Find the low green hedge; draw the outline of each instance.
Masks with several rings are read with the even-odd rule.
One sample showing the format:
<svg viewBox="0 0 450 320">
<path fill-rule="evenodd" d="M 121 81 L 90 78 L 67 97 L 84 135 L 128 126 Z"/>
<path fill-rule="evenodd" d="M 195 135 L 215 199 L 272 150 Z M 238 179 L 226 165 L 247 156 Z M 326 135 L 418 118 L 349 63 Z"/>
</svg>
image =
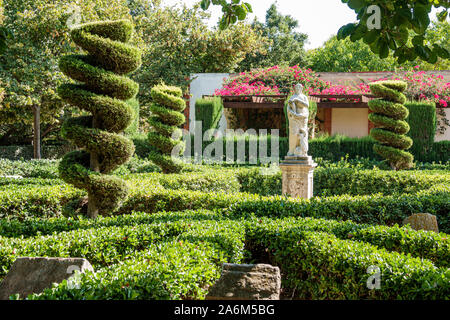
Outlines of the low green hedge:
<svg viewBox="0 0 450 320">
<path fill-rule="evenodd" d="M 0 146 L 0 158 L 4 159 L 15 160 L 32 160 L 34 156 L 33 147 L 32 145 L 13 145 L 11 146 Z M 75 149 L 70 144 L 55 145 L 46 145 L 44 144 L 41 149 L 42 159 L 59 159 L 66 153 Z"/>
<path fill-rule="evenodd" d="M 54 217 L 60 215 L 65 204 L 72 200 L 78 199 L 86 194 L 85 192 L 65 184 L 57 185 L 41 185 L 37 184 L 24 186 L 12 184 L 6 189 L 0 192 L 0 219 L 24 219 L 28 217 Z"/>
<path fill-rule="evenodd" d="M 173 237 L 180 234 L 187 229 L 187 224 L 179 223 L 164 223 L 166 224 L 142 225 L 118 227 L 105 227 L 75 230 L 51 235 L 27 239 L 13 238 L 0 238 L 0 276 L 5 274 L 17 257 L 21 256 L 78 257 L 86 258 L 95 267 L 107 266 L 122 261 L 129 255 L 136 251 L 143 250 L 156 241 Z"/>
<path fill-rule="evenodd" d="M 446 270 L 449 259 L 449 240 L 446 235 L 395 227 L 379 227 L 319 219 L 273 219 L 253 217 L 247 221 L 228 219 L 229 215 L 205 211 L 180 212 L 151 214 L 141 213 L 125 216 L 102 218 L 96 221 L 66 218 L 44 220 L 26 221 L 22 225 L 33 226 L 31 233 L 35 234 L 37 229 L 56 234 L 27 239 L 0 237 L 0 264 L 4 274 L 18 255 L 41 256 L 75 256 L 84 257 L 91 261 L 97 272 L 82 274 L 74 287 L 65 281 L 39 294 L 30 296 L 29 299 L 89 300 L 122 299 L 204 299 L 208 289 L 220 276 L 220 268 L 223 263 L 242 263 L 247 250 L 256 263 L 266 262 L 281 266 L 284 288 L 294 289 L 299 299 L 441 299 L 449 296 L 450 269 Z M 381 290 L 367 290 L 366 283 L 368 278 L 367 269 L 371 265 L 381 267 Z M 80 228 L 69 232 L 60 232 L 65 228 Z M 22 228 L 24 235 L 29 235 L 29 229 Z"/>
<path fill-rule="evenodd" d="M 395 252 L 391 252 L 363 242 L 339 239 L 335 236 L 326 233 L 305 231 L 293 226 L 280 226 L 278 220 L 271 223 L 250 226 L 247 232 L 246 244 L 248 249 L 253 253 L 254 258 L 279 266 L 284 276 L 283 281 L 284 287 L 292 289 L 295 293 L 297 298 L 304 299 L 448 299 L 450 292 L 450 269 L 438 269 L 430 261 L 411 257 Z M 381 282 L 380 289 L 368 290 L 367 283 L 369 278 L 368 269 L 371 265 L 380 268 L 381 274 Z"/>
<path fill-rule="evenodd" d="M 208 287 L 214 284 L 220 276 L 221 267 L 222 263 L 240 263 L 243 257 L 245 229 L 243 225 L 228 221 L 221 222 L 211 221 L 210 222 L 192 223 L 187 231 L 173 240 L 151 245 L 148 249 L 134 254 L 125 261 L 99 270 L 94 274 L 89 272 L 80 276 L 79 288 L 69 287 L 67 281 L 46 290 L 42 294 L 30 296 L 29 299 L 100 300 L 110 299 L 131 300 L 143 300 L 152 299 L 156 300 L 203 299 L 207 293 Z"/>
<path fill-rule="evenodd" d="M 385 195 L 407 193 L 415 193 L 421 190 L 424 190 L 438 184 L 446 184 L 450 185 L 450 174 L 439 174 L 442 172 L 424 171 L 387 171 L 374 169 L 370 170 L 360 170 L 352 168 L 346 168 L 318 167 L 314 172 L 314 196 L 339 195 L 347 194 L 352 195 L 367 195 L 378 193 Z M 254 168 L 256 169 L 242 170 L 236 172 L 241 187 L 240 191 L 267 196 L 282 194 L 282 176 L 280 171 L 271 172 L 260 168 Z"/>
<path fill-rule="evenodd" d="M 363 242 L 371 244 L 380 248 L 405 254 L 409 254 L 414 257 L 431 260 L 437 267 L 450 267 L 450 239 L 447 234 L 427 231 L 416 231 L 408 227 L 400 227 L 396 225 L 391 227 L 385 226 L 375 226 L 364 224 L 358 224 L 351 221 L 343 221 L 308 218 L 290 218 L 273 220 L 268 218 L 254 218 L 247 222 L 249 228 L 253 228 L 253 225 L 278 225 L 282 230 L 288 227 L 295 228 L 300 231 L 322 232 L 331 234 L 342 240 L 349 240 Z"/>
<path fill-rule="evenodd" d="M 255 213 L 260 216 L 277 217 L 299 216 L 304 217 L 316 217 L 343 220 L 352 220 L 359 223 L 380 224 L 388 225 L 401 224 L 403 219 L 414 213 L 427 212 L 437 216 L 440 230 L 449 234 L 450 228 L 450 219 L 448 215 L 450 211 L 450 186 L 446 184 L 433 186 L 429 189 L 410 194 L 388 195 L 377 194 L 361 196 L 344 195 L 327 197 L 316 197 L 309 200 L 288 198 L 279 196 L 263 197 L 259 195 L 243 193 L 227 193 L 222 191 L 214 193 L 185 190 L 168 190 L 156 185 L 150 180 L 136 180 L 129 198 L 115 214 L 120 215 L 138 211 L 146 212 L 195 210 L 200 209 L 226 209 L 230 215 L 239 216 L 245 216 L 251 213 Z M 12 190 L 0 192 L 0 218 L 15 219 L 23 219 L 31 217 L 56 217 L 61 214 L 63 205 L 72 199 L 76 199 L 86 194 L 67 185 L 40 187 L 33 186 L 19 191 Z"/>
<path fill-rule="evenodd" d="M 177 242 L 170 242 L 154 245 L 151 249 L 139 254 L 131 259 L 119 264 L 114 265 L 108 268 L 102 269 L 95 273 L 88 272 L 80 276 L 79 288 L 71 286 L 65 281 L 50 289 L 46 289 L 43 293 L 29 296 L 28 300 L 166 300 L 203 299 L 207 293 L 206 288 L 215 283 L 220 276 L 220 268 L 211 261 L 223 262 L 219 259 L 215 259 L 216 251 L 209 248 L 204 244 L 193 244 L 189 243 L 181 244 Z"/>
<path fill-rule="evenodd" d="M 431 260 L 438 266 L 445 267 L 450 267 L 450 239 L 447 234 L 422 231 L 415 231 L 406 227 L 399 227 L 375 226 L 355 223 L 351 221 L 343 221 L 308 218 L 288 218 L 279 220 L 280 226 L 291 225 L 307 231 L 316 231 L 330 233 L 341 239 L 348 239 L 370 243 L 386 250 L 412 254 L 412 256 L 424 258 Z M 45 219 L 38 218 L 21 221 L 0 221 L 0 236 L 9 238 L 20 237 L 26 238 L 84 229 L 96 229 L 106 227 L 121 227 L 146 224 L 186 221 L 193 223 L 207 223 L 211 221 L 219 221 L 224 219 L 224 215 L 217 212 L 200 210 L 196 211 L 170 212 L 162 212 L 155 214 L 138 212 L 128 215 L 113 217 L 100 217 L 97 221 L 84 218 L 68 218 L 64 217 Z M 270 218 L 253 218 L 247 223 L 256 224 L 270 222 Z"/>
<path fill-rule="evenodd" d="M 450 207 L 450 185 L 438 185 L 427 190 L 411 194 L 393 195 L 384 196 L 380 194 L 361 196 L 354 196 L 346 195 L 326 197 L 317 197 L 309 200 L 288 198 L 276 196 L 272 197 L 246 197 L 232 203 L 225 211 L 231 216 L 247 216 L 252 213 L 262 217 L 310 217 L 341 220 L 352 220 L 358 223 L 365 223 L 375 225 L 386 225 L 391 226 L 397 224 L 401 225 L 404 219 L 412 214 L 424 212 L 436 215 L 440 230 L 445 233 L 450 233 L 450 218 L 448 214 Z"/>
<path fill-rule="evenodd" d="M 11 238 L 15 238 L 20 237 L 27 238 L 39 236 L 50 235 L 55 233 L 66 232 L 74 230 L 91 229 L 105 227 L 120 227 L 144 224 L 161 223 L 187 220 L 191 221 L 220 220 L 220 215 L 211 211 L 202 210 L 192 211 L 186 211 L 180 212 L 169 212 L 163 211 L 159 213 L 154 213 L 134 212 L 130 214 L 110 217 L 99 217 L 95 220 L 87 218 L 83 216 L 71 217 L 31 218 L 23 220 L 24 221 L 0 219 L 0 237 Z"/>
</svg>

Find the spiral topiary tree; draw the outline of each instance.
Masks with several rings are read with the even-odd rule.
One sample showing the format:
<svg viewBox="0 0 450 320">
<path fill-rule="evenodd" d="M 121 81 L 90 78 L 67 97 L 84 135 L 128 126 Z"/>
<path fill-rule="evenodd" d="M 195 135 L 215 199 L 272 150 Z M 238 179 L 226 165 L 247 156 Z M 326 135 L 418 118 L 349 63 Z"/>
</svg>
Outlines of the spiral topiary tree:
<svg viewBox="0 0 450 320">
<path fill-rule="evenodd" d="M 92 114 L 91 116 L 83 116 L 69 119 L 62 125 L 62 136 L 82 150 L 71 152 L 65 155 L 58 168 L 61 177 L 64 181 L 88 192 L 88 216 L 94 218 L 99 214 L 106 215 L 119 206 L 122 201 L 126 199 L 128 192 L 127 184 L 117 177 L 108 175 L 119 166 L 129 161 L 134 152 L 134 144 L 121 133 L 130 125 L 134 117 L 133 108 L 128 102 L 138 94 L 139 85 L 125 75 L 141 67 L 141 51 L 128 43 L 134 30 L 133 24 L 127 20 L 118 20 L 83 24 L 71 31 L 71 36 L 74 42 L 88 53 L 87 55 L 70 55 L 62 57 L 59 62 L 59 69 L 69 77 L 80 82 L 76 84 L 64 84 L 58 88 L 58 93 L 62 99 L 68 103 Z"/>
<path fill-rule="evenodd" d="M 181 162 L 171 156 L 173 155 L 178 156 L 184 151 L 184 144 L 181 140 L 182 134 L 179 128 L 186 120 L 183 112 L 186 107 L 186 104 L 182 97 L 182 90 L 177 87 L 168 86 L 161 84 L 152 88 L 151 95 L 153 102 L 149 109 L 153 115 L 148 121 L 153 130 L 148 136 L 149 142 L 157 151 L 150 152 L 149 157 L 155 164 L 159 166 L 164 173 L 177 173 L 181 171 L 183 166 Z"/>
<path fill-rule="evenodd" d="M 373 96 L 374 95 L 382 99 L 375 99 L 369 102 L 369 109 L 375 113 L 369 114 L 369 119 L 376 127 L 370 131 L 370 135 L 381 144 L 374 145 L 374 151 L 386 159 L 394 170 L 399 170 L 411 168 L 413 163 L 413 155 L 405 151 L 411 147 L 413 143 L 412 139 L 404 135 L 411 129 L 405 120 L 409 114 L 409 110 L 403 105 L 406 101 L 406 97 L 402 92 L 406 90 L 407 86 L 405 81 L 382 81 L 369 84 Z"/>
</svg>

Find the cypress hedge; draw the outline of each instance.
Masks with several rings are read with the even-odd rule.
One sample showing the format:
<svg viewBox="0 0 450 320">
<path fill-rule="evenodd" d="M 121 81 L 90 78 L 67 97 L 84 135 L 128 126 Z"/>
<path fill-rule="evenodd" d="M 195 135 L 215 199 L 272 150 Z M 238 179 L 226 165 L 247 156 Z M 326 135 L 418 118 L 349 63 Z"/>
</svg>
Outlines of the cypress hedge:
<svg viewBox="0 0 450 320">
<path fill-rule="evenodd" d="M 202 121 L 202 135 L 203 137 L 205 132 L 211 129 L 217 129 L 223 112 L 223 105 L 221 97 L 214 97 L 212 98 L 208 98 L 200 99 L 196 100 L 195 109 L 195 117 L 196 121 Z"/>
</svg>

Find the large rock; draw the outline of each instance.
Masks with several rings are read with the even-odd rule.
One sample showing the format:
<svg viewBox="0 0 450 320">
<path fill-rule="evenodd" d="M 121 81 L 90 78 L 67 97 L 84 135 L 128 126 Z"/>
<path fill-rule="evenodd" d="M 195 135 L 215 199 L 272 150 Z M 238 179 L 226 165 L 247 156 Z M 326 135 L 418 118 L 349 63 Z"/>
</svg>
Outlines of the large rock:
<svg viewBox="0 0 450 320">
<path fill-rule="evenodd" d="M 439 232 L 437 220 L 436 216 L 432 215 L 428 213 L 419 213 L 410 216 L 403 221 L 403 225 L 409 224 L 413 230 L 423 230 L 430 231 Z"/>
<path fill-rule="evenodd" d="M 10 296 L 18 293 L 21 298 L 26 298 L 29 294 L 42 292 L 45 289 L 51 287 L 53 283 L 60 283 L 64 280 L 70 278 L 76 270 L 82 273 L 86 271 L 94 271 L 92 266 L 86 259 L 78 258 L 51 258 L 29 257 L 21 257 L 16 260 L 8 273 L 0 285 L 0 300 L 7 300 Z"/>
<path fill-rule="evenodd" d="M 281 277 L 279 268 L 264 264 L 250 265 L 224 264 L 221 277 L 216 284 L 212 286 L 206 298 L 208 300 L 280 300 Z"/>
</svg>

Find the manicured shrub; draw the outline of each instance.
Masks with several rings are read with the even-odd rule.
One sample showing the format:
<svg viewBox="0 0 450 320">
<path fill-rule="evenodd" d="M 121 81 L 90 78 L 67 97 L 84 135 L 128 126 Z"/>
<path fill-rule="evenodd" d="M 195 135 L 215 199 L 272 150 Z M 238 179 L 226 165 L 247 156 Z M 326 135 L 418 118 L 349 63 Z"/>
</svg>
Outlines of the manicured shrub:
<svg viewBox="0 0 450 320">
<path fill-rule="evenodd" d="M 31 160 L 27 161 L 21 160 L 12 161 L 7 159 L 0 159 L 0 176 L 20 176 L 24 178 L 33 178 L 54 179 L 59 178 L 58 169 L 58 161 L 52 160 Z"/>
<path fill-rule="evenodd" d="M 426 102 L 411 102 L 404 104 L 409 111 L 409 115 L 406 120 L 410 126 L 410 130 L 407 135 L 414 141 L 410 151 L 415 157 L 415 159 L 423 161 L 428 153 L 432 152 L 434 140 L 436 132 L 436 107 L 434 103 Z"/>
<path fill-rule="evenodd" d="M 73 299 L 77 300 L 94 299 L 139 299 L 173 300 L 184 299 L 203 299 L 207 292 L 207 288 L 215 283 L 220 276 L 221 265 L 226 262 L 231 263 L 240 263 L 243 257 L 245 230 L 244 226 L 231 221 L 212 221 L 196 223 L 184 223 L 188 230 L 173 240 L 169 238 L 166 241 L 151 245 L 145 250 L 135 253 L 123 262 L 98 270 L 95 274 L 89 273 L 82 274 L 78 284 L 79 288 L 70 287 L 66 281 L 50 289 L 45 290 L 41 295 L 32 295 L 29 299 Z"/>
<path fill-rule="evenodd" d="M 370 89 L 375 96 L 382 98 L 369 101 L 369 109 L 375 113 L 369 114 L 369 120 L 374 124 L 376 128 L 372 129 L 370 133 L 371 136 L 381 144 L 374 145 L 374 151 L 378 153 L 390 163 L 394 170 L 400 170 L 412 167 L 413 157 L 411 154 L 405 151 L 411 147 L 413 143 L 412 139 L 404 135 L 409 131 L 410 127 L 404 119 L 408 118 L 409 112 L 404 105 L 406 101 L 406 96 L 402 93 L 406 88 L 408 83 L 400 81 L 381 81 L 370 84 Z"/>
<path fill-rule="evenodd" d="M 130 99 L 128 102 L 132 108 L 134 117 L 129 127 L 125 129 L 124 133 L 127 137 L 131 138 L 139 134 L 139 130 L 140 112 L 140 106 L 139 102 L 135 97 L 134 99 Z"/>
<path fill-rule="evenodd" d="M 202 135 L 203 137 L 205 132 L 211 129 L 217 129 L 221 118 L 223 113 L 223 105 L 221 97 L 214 97 L 212 98 L 208 98 L 200 99 L 196 100 L 195 107 L 195 117 L 196 121 L 202 121 Z"/>
<path fill-rule="evenodd" d="M 420 189 L 413 185 L 422 178 L 412 178 L 412 186 L 402 186 L 402 182 L 395 182 L 396 176 L 386 180 L 394 188 L 408 190 L 412 193 L 383 195 L 379 193 L 362 196 L 342 195 L 326 197 L 316 197 L 310 200 L 303 200 L 280 197 L 264 197 L 254 194 L 236 193 L 225 184 L 233 179 L 233 175 L 220 175 L 217 182 L 204 177 L 204 186 L 199 186 L 195 178 L 186 180 L 169 176 L 167 181 L 162 179 L 162 183 L 179 190 L 164 189 L 157 179 L 132 179 L 127 181 L 131 186 L 131 196 L 114 214 L 128 214 L 134 211 L 155 212 L 166 210 L 179 211 L 190 209 L 227 209 L 228 213 L 239 217 L 254 213 L 260 216 L 278 217 L 297 216 L 321 217 L 330 219 L 351 220 L 361 223 L 393 225 L 402 223 L 403 219 L 414 213 L 427 212 L 437 215 L 440 230 L 449 234 L 450 228 L 450 220 L 448 216 L 450 209 L 449 184 L 440 178 L 439 172 L 429 180 L 439 183 L 428 189 L 416 191 Z M 71 200 L 80 198 L 85 193 L 66 185 L 60 185 L 39 187 L 35 185 L 25 187 L 19 186 L 0 192 L 0 217 L 11 219 L 23 219 L 31 217 L 56 217 L 62 214 L 62 206 Z M 354 186 L 348 185 L 356 190 L 370 190 L 370 187 L 362 186 L 355 182 Z M 380 175 L 379 185 L 386 178 Z M 187 189 L 205 190 L 206 192 L 185 190 Z M 266 186 L 270 186 L 273 181 L 269 180 Z M 213 194 L 208 190 L 217 190 Z M 341 191 L 337 187 L 336 192 Z M 232 190 L 231 194 L 226 190 Z M 208 173 L 202 176 L 207 177 Z"/>
<path fill-rule="evenodd" d="M 192 211 L 186 211 L 178 212 L 168 212 L 152 213 L 134 212 L 127 215 L 108 217 L 100 217 L 94 220 L 85 218 L 81 216 L 75 217 L 28 218 L 22 221 L 16 220 L 0 220 L 0 237 L 11 238 L 18 238 L 22 237 L 27 238 L 75 230 L 90 229 L 94 229 L 104 227 L 120 227 L 144 224 L 161 223 L 181 221 L 199 221 L 220 219 L 219 215 L 211 211 L 202 210 Z"/>
<path fill-rule="evenodd" d="M 8 159 L 9 160 L 14 160 L 23 161 L 25 160 L 29 161 L 33 161 L 34 154 L 32 145 L 12 145 L 8 146 L 0 146 L 0 160 Z M 41 151 L 42 159 L 56 160 L 62 158 L 66 153 L 74 150 L 73 146 L 68 143 L 59 145 L 52 145 L 44 143 L 41 147 Z"/>
<path fill-rule="evenodd" d="M 141 65 L 141 51 L 128 43 L 133 32 L 133 24 L 127 20 L 117 20 L 84 24 L 72 30 L 71 35 L 74 42 L 90 54 L 84 56 L 72 55 L 61 57 L 59 64 L 61 71 L 71 78 L 84 84 L 66 84 L 59 87 L 58 92 L 61 98 L 66 102 L 88 112 L 93 115 L 69 119 L 62 125 L 62 136 L 84 150 L 68 153 L 60 163 L 59 170 L 61 177 L 64 181 L 88 192 L 89 199 L 88 216 L 93 217 L 108 214 L 117 207 L 127 197 L 128 187 L 121 179 L 107 175 L 128 161 L 134 153 L 134 144 L 121 134 L 131 123 L 135 117 L 130 101 L 135 98 L 139 90 L 139 85 L 125 75 L 136 70 Z"/>
<path fill-rule="evenodd" d="M 319 196 L 342 195 L 346 194 L 353 195 L 369 195 L 379 193 L 385 195 L 414 193 L 428 189 L 433 186 L 439 184 L 450 184 L 450 175 L 434 171 L 388 171 L 376 169 L 368 170 L 357 169 L 349 167 L 318 167 L 314 172 L 314 196 Z M 277 170 L 265 170 L 262 168 L 256 168 L 245 170 L 241 169 L 235 173 L 241 186 L 240 191 L 244 192 L 257 194 L 265 196 L 278 195 L 282 195 L 282 180 L 281 171 Z"/>
<path fill-rule="evenodd" d="M 149 157 L 153 162 L 159 166 L 164 173 L 176 173 L 182 171 L 182 163 L 172 157 L 175 148 L 178 150 L 176 155 L 181 155 L 184 150 L 184 144 L 180 140 L 182 136 L 181 130 L 178 127 L 182 125 L 186 120 L 183 112 L 186 107 L 186 104 L 182 97 L 182 90 L 177 87 L 172 87 L 164 85 L 158 85 L 152 88 L 151 93 L 153 101 L 150 110 L 154 116 L 149 119 L 149 123 L 154 131 L 149 133 L 148 137 L 150 145 L 157 149 L 157 152 L 151 152 Z"/>
<path fill-rule="evenodd" d="M 251 251 L 254 259 L 279 266 L 284 276 L 283 281 L 284 287 L 294 290 L 297 298 L 304 299 L 446 299 L 450 293 L 450 288 L 447 284 L 450 280 L 450 269 L 439 269 L 426 259 L 413 258 L 396 252 L 391 252 L 363 242 L 339 239 L 332 235 L 320 232 L 305 231 L 293 226 L 280 226 L 278 220 L 268 224 L 252 225 L 248 228 L 246 241 L 247 249 Z M 380 289 L 371 290 L 366 286 L 371 275 L 367 270 L 372 266 L 380 269 Z"/>
<path fill-rule="evenodd" d="M 440 141 L 434 143 L 432 149 L 430 153 L 426 155 L 425 161 L 432 162 L 438 162 L 440 161 L 449 163 L 450 145 L 450 141 Z"/>
<path fill-rule="evenodd" d="M 29 300 L 163 300 L 204 299 L 207 293 L 206 288 L 214 284 L 220 276 L 220 267 L 212 262 L 225 260 L 214 258 L 219 253 L 204 244 L 180 243 L 175 241 L 154 245 L 147 251 L 137 254 L 132 258 L 121 263 L 99 270 L 95 274 L 90 272 L 81 275 L 77 287 L 71 286 L 65 281 L 51 289 L 47 289 L 42 293 L 29 296 Z"/>
<path fill-rule="evenodd" d="M 321 232 L 331 234 L 340 239 L 347 240 L 358 241 L 374 245 L 380 248 L 405 254 L 409 254 L 414 257 L 431 260 L 438 267 L 450 267 L 450 239 L 447 234 L 427 231 L 416 231 L 406 227 L 400 227 L 396 225 L 392 227 L 382 226 L 375 226 L 364 224 L 358 224 L 351 221 L 343 221 L 307 218 L 290 218 L 282 219 L 254 218 L 246 222 L 250 230 L 255 225 L 268 225 L 272 226 L 277 225 L 280 229 L 290 228 L 294 228 L 299 231 Z"/>
<path fill-rule="evenodd" d="M 149 225 L 144 224 L 140 225 L 119 227 L 104 227 L 81 230 L 75 230 L 52 235 L 26 239 L 14 238 L 0 238 L 0 275 L 4 275 L 18 256 L 76 257 L 86 258 L 95 268 L 111 265 L 125 259 L 128 255 L 132 254 L 136 251 L 144 250 L 153 243 L 176 236 L 180 234 L 187 229 L 187 224 L 179 223 L 169 223 Z"/>
<path fill-rule="evenodd" d="M 448 214 L 450 207 L 449 193 L 450 189 L 448 185 L 439 185 L 427 190 L 412 194 L 408 194 L 384 196 L 377 194 L 366 196 L 352 196 L 346 195 L 327 197 L 322 198 L 318 197 L 308 200 L 279 197 L 243 197 L 238 201 L 231 203 L 229 207 L 225 209 L 226 213 L 234 217 L 245 217 L 252 214 L 262 217 L 310 217 L 341 220 L 352 220 L 358 223 L 365 223 L 375 225 L 387 225 L 402 224 L 403 220 L 412 214 L 422 212 L 428 212 L 437 216 L 439 226 L 441 231 L 446 233 L 450 233 L 450 221 Z"/>
</svg>

